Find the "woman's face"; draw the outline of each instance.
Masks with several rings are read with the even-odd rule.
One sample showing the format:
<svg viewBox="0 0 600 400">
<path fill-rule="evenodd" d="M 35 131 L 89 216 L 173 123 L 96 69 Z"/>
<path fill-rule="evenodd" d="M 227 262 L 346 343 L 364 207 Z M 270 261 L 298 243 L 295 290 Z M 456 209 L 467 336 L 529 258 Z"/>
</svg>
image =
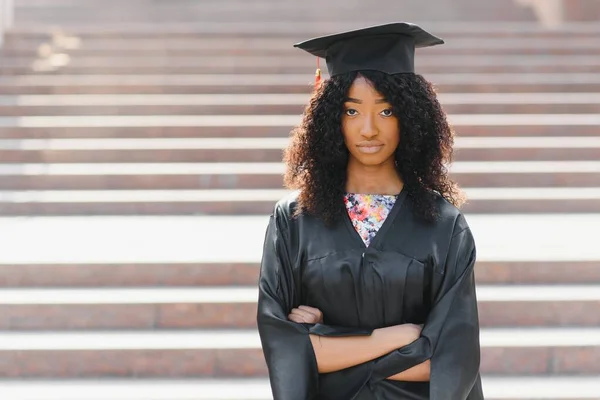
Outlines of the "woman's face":
<svg viewBox="0 0 600 400">
<path fill-rule="evenodd" d="M 342 130 L 345 142 L 350 154 L 351 161 L 357 161 L 361 164 L 372 166 L 381 165 L 389 162 L 394 163 L 394 154 L 400 140 L 399 123 L 392 111 L 392 107 L 380 93 L 376 91 L 364 77 L 358 76 L 349 89 L 342 116 Z"/>
</svg>

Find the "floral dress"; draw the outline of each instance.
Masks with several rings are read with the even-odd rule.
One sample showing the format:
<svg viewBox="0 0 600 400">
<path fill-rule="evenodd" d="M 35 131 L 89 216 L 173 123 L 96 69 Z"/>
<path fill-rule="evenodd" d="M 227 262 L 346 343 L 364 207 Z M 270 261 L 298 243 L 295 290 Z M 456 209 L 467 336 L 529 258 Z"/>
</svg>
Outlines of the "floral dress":
<svg viewBox="0 0 600 400">
<path fill-rule="evenodd" d="M 353 193 L 346 193 L 344 199 L 347 211 L 353 225 L 358 233 L 361 237 L 366 246 L 368 246 L 379 230 L 395 203 L 398 195 L 363 194 Z"/>
</svg>

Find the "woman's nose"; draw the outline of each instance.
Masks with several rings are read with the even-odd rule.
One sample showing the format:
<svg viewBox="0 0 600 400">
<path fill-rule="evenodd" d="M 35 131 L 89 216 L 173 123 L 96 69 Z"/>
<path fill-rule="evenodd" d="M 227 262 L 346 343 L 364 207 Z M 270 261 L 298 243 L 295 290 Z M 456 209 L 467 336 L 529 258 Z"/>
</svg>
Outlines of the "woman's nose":
<svg viewBox="0 0 600 400">
<path fill-rule="evenodd" d="M 375 136 L 377 133 L 377 131 L 372 117 L 368 116 L 364 118 L 360 133 L 364 137 L 369 138 Z"/>
</svg>

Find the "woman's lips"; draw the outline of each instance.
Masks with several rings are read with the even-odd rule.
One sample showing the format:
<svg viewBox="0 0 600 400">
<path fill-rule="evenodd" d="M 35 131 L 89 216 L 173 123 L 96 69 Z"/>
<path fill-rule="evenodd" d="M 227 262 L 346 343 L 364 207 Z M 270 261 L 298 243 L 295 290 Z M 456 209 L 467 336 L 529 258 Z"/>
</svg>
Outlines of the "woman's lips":
<svg viewBox="0 0 600 400">
<path fill-rule="evenodd" d="M 369 154 L 377 153 L 379 151 L 383 148 L 383 144 L 368 144 L 364 145 L 359 145 L 357 146 L 360 152 L 364 153 Z"/>
</svg>

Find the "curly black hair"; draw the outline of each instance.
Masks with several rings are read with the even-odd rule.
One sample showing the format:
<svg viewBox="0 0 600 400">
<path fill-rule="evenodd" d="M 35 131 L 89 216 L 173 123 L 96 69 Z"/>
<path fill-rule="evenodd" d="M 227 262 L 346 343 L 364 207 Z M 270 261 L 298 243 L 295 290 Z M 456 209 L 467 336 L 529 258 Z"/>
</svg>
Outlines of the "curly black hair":
<svg viewBox="0 0 600 400">
<path fill-rule="evenodd" d="M 366 78 L 381 95 L 392 105 L 393 111 L 399 121 L 401 139 L 395 154 L 397 170 L 404 183 L 404 189 L 413 201 L 415 215 L 425 221 L 433 222 L 437 217 L 436 197 L 440 196 L 458 207 L 464 203 L 464 196 L 455 182 L 449 178 L 446 164 L 452 161 L 454 134 L 448 123 L 432 85 L 419 74 L 402 74 L 390 75 L 376 71 L 360 71 L 335 76 L 323 82 L 313 95 L 304 112 L 301 124 L 292 130 L 290 143 L 283 154 L 286 167 L 283 184 L 290 189 L 300 189 L 297 200 L 296 215 L 305 213 L 319 217 L 328 225 L 333 225 L 342 217 L 345 210 L 342 199 L 345 193 L 346 169 L 349 153 L 344 141 L 341 122 L 344 105 L 350 87 L 358 76 Z"/>
</svg>

